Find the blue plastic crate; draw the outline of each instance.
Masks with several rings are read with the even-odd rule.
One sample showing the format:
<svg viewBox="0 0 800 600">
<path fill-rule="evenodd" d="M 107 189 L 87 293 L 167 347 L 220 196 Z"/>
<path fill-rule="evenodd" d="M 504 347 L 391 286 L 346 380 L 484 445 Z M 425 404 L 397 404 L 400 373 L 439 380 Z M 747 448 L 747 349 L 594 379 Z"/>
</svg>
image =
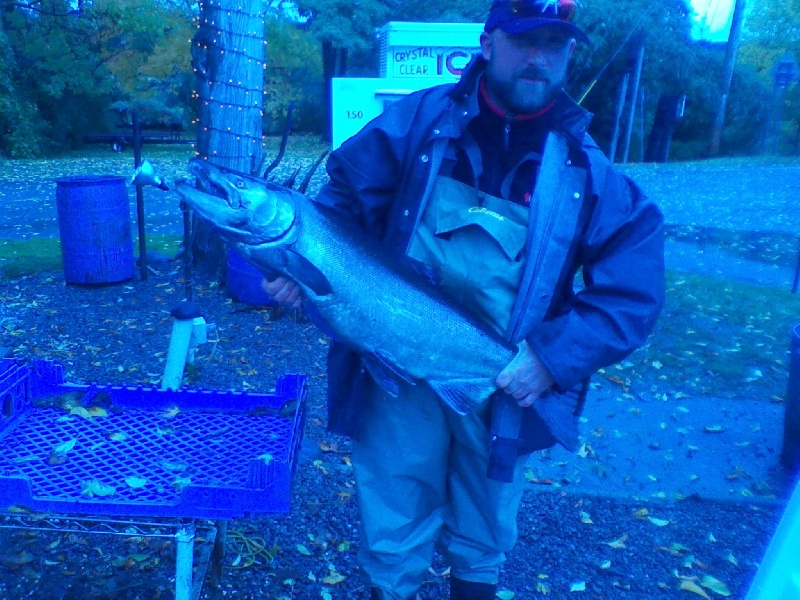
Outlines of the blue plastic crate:
<svg viewBox="0 0 800 600">
<path fill-rule="evenodd" d="M 285 513 L 289 511 L 292 477 L 296 466 L 305 418 L 306 375 L 290 374 L 278 378 L 274 394 L 193 389 L 172 390 L 112 385 L 78 385 L 64 382 L 63 368 L 57 363 L 41 361 L 22 366 L 10 359 L 0 360 L 0 398 L 3 410 L 0 426 L 0 512 L 15 506 L 41 513 L 220 519 Z M 54 452 L 56 448 L 75 440 L 74 446 L 66 452 Z M 94 416 L 81 416 L 82 410 L 90 408 Z M 72 415 L 63 405 L 78 407 Z"/>
</svg>

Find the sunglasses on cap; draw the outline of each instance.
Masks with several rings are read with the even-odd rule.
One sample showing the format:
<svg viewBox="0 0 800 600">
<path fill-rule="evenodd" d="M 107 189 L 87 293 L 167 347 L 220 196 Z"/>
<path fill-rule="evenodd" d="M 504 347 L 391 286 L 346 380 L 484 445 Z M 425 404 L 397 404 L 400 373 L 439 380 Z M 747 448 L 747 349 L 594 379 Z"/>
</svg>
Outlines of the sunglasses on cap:
<svg viewBox="0 0 800 600">
<path fill-rule="evenodd" d="M 492 9 L 503 7 L 516 17 L 533 17 L 554 19 L 566 22 L 570 22 L 574 19 L 576 11 L 576 5 L 575 0 L 498 0 L 492 4 Z"/>
</svg>

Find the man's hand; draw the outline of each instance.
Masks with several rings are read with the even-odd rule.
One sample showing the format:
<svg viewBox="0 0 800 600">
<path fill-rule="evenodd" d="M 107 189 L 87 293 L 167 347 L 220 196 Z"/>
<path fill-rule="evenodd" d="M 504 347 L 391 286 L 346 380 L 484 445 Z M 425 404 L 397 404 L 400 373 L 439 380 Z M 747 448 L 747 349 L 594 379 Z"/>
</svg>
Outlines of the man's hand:
<svg viewBox="0 0 800 600">
<path fill-rule="evenodd" d="M 271 281 L 265 278 L 262 281 L 262 287 L 270 296 L 273 300 L 284 307 L 297 309 L 302 308 L 303 302 L 301 291 L 295 282 L 285 277 L 280 276 Z"/>
<path fill-rule="evenodd" d="M 553 385 L 554 381 L 549 372 L 527 342 L 523 341 L 519 346 L 519 353 L 503 371 L 497 376 L 496 383 L 498 388 L 513 396 L 521 407 L 529 407 L 545 391 Z"/>
</svg>

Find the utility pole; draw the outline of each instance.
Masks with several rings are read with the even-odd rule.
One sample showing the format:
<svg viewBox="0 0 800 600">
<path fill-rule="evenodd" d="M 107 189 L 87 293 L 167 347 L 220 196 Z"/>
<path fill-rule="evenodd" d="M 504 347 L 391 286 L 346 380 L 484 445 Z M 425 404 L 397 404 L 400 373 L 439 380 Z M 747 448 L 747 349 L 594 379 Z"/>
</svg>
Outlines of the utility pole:
<svg viewBox="0 0 800 600">
<path fill-rule="evenodd" d="M 722 132 L 724 125 L 727 101 L 729 93 L 737 54 L 740 42 L 745 13 L 746 0 L 736 0 L 734 6 L 730 33 L 728 38 L 723 66 L 723 75 L 720 82 L 719 95 L 719 102 L 713 125 L 709 149 L 709 156 L 714 157 L 718 154 Z"/>
</svg>

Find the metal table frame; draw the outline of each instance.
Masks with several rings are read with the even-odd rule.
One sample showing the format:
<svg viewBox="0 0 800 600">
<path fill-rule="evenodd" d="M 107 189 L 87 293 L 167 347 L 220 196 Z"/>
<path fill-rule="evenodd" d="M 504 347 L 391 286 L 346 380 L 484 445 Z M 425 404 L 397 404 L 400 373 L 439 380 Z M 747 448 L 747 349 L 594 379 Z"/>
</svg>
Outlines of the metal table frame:
<svg viewBox="0 0 800 600">
<path fill-rule="evenodd" d="M 0 529 L 15 529 L 71 532 L 89 534 L 167 538 L 176 539 L 176 565 L 175 600 L 199 600 L 210 564 L 212 582 L 218 586 L 221 570 L 228 521 L 198 521 L 194 519 L 165 519 L 161 521 L 134 519 L 105 518 L 86 516 L 23 514 L 0 512 Z M 193 552 L 197 531 L 206 532 L 197 566 L 197 575 L 193 576 L 194 559 Z"/>
</svg>

